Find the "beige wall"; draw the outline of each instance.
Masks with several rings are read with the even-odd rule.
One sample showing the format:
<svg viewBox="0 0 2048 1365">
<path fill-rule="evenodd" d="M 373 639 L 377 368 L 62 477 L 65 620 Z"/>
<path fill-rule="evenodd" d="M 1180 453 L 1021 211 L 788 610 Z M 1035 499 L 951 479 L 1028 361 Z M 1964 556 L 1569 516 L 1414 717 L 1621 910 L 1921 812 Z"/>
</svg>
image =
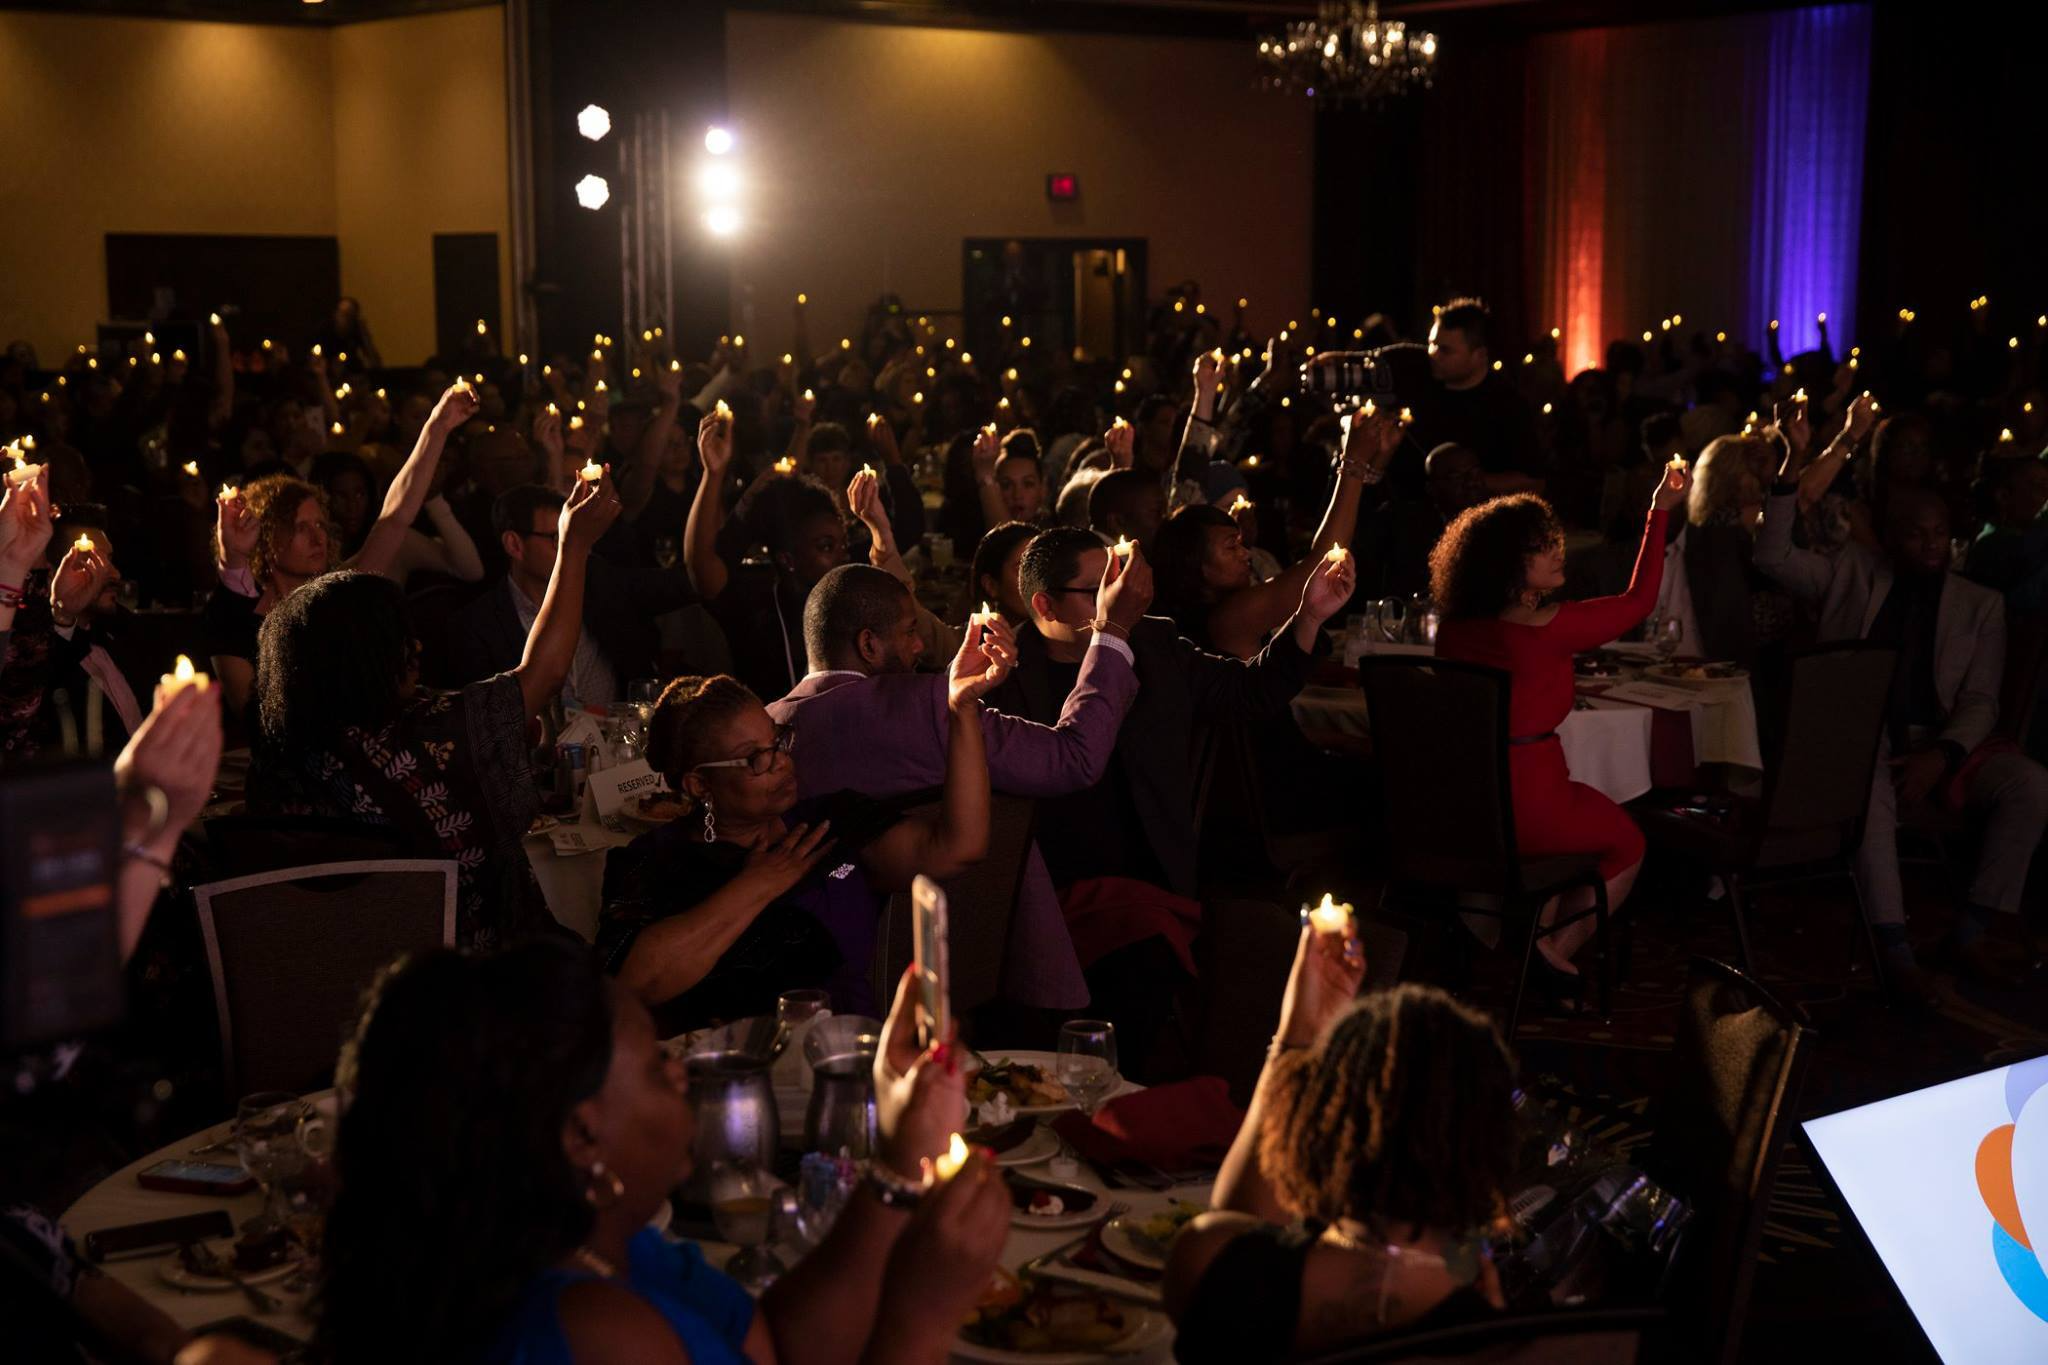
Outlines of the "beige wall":
<svg viewBox="0 0 2048 1365">
<path fill-rule="evenodd" d="M 1249 295 L 1256 324 L 1306 311 L 1309 285 L 1312 125 L 1309 103 L 1256 92 L 1246 42 L 1005 33 L 863 24 L 739 11 L 727 19 L 729 101 L 747 179 L 747 228 L 734 245 L 734 318 L 779 351 L 795 292 L 810 293 L 814 342 L 850 331 L 879 291 L 896 291 L 913 310 L 959 307 L 962 240 L 969 236 L 1140 236 L 1148 239 L 1151 290 L 1192 275 L 1212 301 Z M 1054 205 L 1044 195 L 1044 175 L 1074 171 L 1083 190 L 1078 204 Z"/>
<path fill-rule="evenodd" d="M 335 193 L 343 291 L 362 300 L 385 359 L 391 363 L 418 361 L 435 350 L 432 237 L 437 232 L 495 232 L 499 235 L 500 322 L 509 322 L 510 213 L 502 10 L 492 7 L 344 26 L 333 30 L 334 115 L 337 150 Z"/>
<path fill-rule="evenodd" d="M 0 157 L 0 339 L 28 338 L 44 361 L 90 338 L 106 311 L 104 235 L 110 232 L 322 234 L 335 230 L 334 143 L 328 39 L 322 32 L 276 27 L 0 12 L 0 124 L 8 133 Z"/>
<path fill-rule="evenodd" d="M 45 360 L 86 340 L 106 313 L 104 235 L 109 232 L 303 234 L 339 236 L 343 290 L 362 297 L 388 362 L 417 362 L 432 349 L 431 235 L 436 231 L 498 231 L 501 261 L 509 260 L 502 11 L 495 7 L 334 29 L 0 12 L 0 123 L 9 133 L 0 161 L 0 341 L 26 337 Z"/>
</svg>

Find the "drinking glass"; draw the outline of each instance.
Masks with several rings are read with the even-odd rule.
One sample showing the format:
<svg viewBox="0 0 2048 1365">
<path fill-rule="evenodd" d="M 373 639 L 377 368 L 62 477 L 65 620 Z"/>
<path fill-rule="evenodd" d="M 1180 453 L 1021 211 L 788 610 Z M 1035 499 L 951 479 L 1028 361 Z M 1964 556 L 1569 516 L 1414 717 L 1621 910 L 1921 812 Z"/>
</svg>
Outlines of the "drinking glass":
<svg viewBox="0 0 2048 1365">
<path fill-rule="evenodd" d="M 643 678 L 628 681 L 626 698 L 629 703 L 637 706 L 652 707 L 658 702 L 662 684 L 659 679 Z"/>
<path fill-rule="evenodd" d="M 726 1273 L 752 1293 L 760 1293 L 787 1268 L 767 1245 L 771 1238 L 777 1201 L 773 1176 L 752 1161 L 715 1162 L 711 1182 L 711 1207 L 718 1236 L 740 1248 L 726 1265 Z"/>
<path fill-rule="evenodd" d="M 1114 1025 L 1106 1021 L 1076 1020 L 1062 1024 L 1058 1037 L 1055 1075 L 1084 1113 L 1091 1114 L 1118 1086 L 1116 1038 Z"/>
<path fill-rule="evenodd" d="M 298 1140 L 298 1128 L 304 1110 L 298 1095 L 274 1091 L 253 1093 L 240 1101 L 231 1134 L 232 1145 L 245 1170 L 257 1183 L 264 1196 L 263 1220 L 280 1224 L 285 1221 L 281 1182 L 297 1174 L 308 1159 Z"/>
<path fill-rule="evenodd" d="M 1378 603 L 1380 614 L 1380 636 L 1386 643 L 1400 643 L 1403 639 L 1407 610 L 1406 600 L 1399 598 L 1389 598 Z"/>
<path fill-rule="evenodd" d="M 1653 640 L 1659 661 L 1668 664 L 1676 655 L 1683 637 L 1683 621 L 1675 615 L 1657 618 Z"/>
</svg>

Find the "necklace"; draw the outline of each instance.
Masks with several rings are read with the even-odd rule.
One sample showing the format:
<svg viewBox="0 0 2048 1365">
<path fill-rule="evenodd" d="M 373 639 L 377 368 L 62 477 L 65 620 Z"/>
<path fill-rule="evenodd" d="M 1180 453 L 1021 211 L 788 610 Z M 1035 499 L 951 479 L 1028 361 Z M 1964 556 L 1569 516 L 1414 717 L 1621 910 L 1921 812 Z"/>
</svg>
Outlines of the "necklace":
<svg viewBox="0 0 2048 1365">
<path fill-rule="evenodd" d="M 572 1253 L 572 1258 L 588 1269 L 607 1279 L 615 1279 L 619 1277 L 619 1272 L 611 1262 L 585 1246 L 578 1246 Z"/>
</svg>

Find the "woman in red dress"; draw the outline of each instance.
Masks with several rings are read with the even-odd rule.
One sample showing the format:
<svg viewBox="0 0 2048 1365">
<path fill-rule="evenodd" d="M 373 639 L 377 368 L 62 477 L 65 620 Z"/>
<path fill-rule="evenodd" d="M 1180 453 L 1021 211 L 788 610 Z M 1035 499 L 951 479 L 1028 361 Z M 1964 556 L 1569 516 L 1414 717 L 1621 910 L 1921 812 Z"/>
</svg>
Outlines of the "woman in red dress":
<svg viewBox="0 0 2048 1365">
<path fill-rule="evenodd" d="M 1464 511 L 1447 528 L 1431 555 L 1432 586 L 1442 621 L 1436 643 L 1437 657 L 1487 665 L 1510 673 L 1510 778 L 1518 849 L 1524 855 L 1598 854 L 1610 910 L 1618 909 L 1631 890 L 1644 852 L 1644 837 L 1617 804 L 1589 786 L 1572 781 L 1556 729 L 1573 709 L 1575 653 L 1604 645 L 1645 619 L 1658 601 L 1669 511 L 1683 504 L 1691 480 L 1684 468 L 1672 467 L 1656 490 L 1630 585 L 1624 595 L 1546 605 L 1544 598 L 1564 584 L 1563 530 L 1549 504 L 1529 493 L 1498 498 Z M 1538 949 L 1553 973 L 1543 973 L 1554 994 L 1575 995 L 1577 970 L 1570 959 L 1597 932 L 1590 916 L 1538 939 Z M 1586 889 L 1549 903 L 1542 912 L 1542 923 L 1592 907 L 1592 892 Z"/>
</svg>

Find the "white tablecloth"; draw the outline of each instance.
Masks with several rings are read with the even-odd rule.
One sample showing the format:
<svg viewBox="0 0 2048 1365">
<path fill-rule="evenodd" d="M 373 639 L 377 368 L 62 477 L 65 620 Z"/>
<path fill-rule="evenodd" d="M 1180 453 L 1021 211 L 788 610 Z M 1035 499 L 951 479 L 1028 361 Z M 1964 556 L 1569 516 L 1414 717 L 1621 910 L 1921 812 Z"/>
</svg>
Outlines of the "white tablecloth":
<svg viewBox="0 0 2048 1365">
<path fill-rule="evenodd" d="M 615 833 L 590 819 L 562 828 L 580 831 L 588 840 L 601 846 L 597 851 L 557 855 L 548 834 L 528 834 L 524 840 L 525 851 L 548 906 L 557 921 L 590 943 L 595 939 L 604 870 L 609 849 L 629 843 L 639 832 Z"/>
<path fill-rule="evenodd" d="M 1574 710 L 1557 730 L 1572 779 L 1595 788 L 1619 804 L 1651 790 L 1651 713 L 1647 708 L 1621 703 L 1595 703 L 1591 709 Z M 1310 686 L 1297 695 L 1292 704 L 1296 723 L 1305 730 L 1363 738 L 1371 732 L 1365 696 L 1358 688 Z"/>
</svg>

